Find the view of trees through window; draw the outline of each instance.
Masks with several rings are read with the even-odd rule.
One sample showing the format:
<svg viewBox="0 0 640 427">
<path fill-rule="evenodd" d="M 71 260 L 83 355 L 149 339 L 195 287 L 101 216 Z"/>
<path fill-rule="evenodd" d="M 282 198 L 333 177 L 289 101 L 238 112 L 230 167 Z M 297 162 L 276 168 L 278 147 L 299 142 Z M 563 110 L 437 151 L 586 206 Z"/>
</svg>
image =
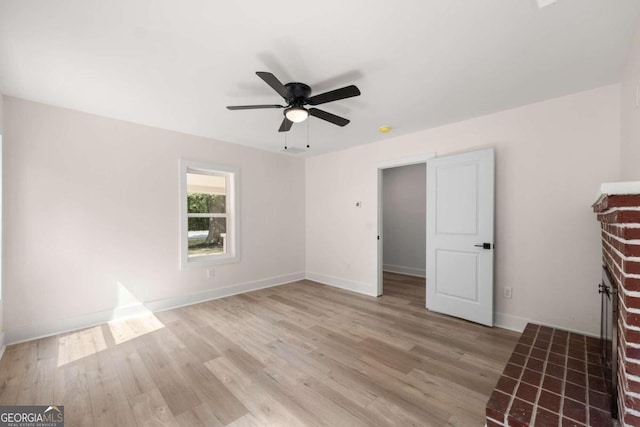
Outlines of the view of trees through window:
<svg viewBox="0 0 640 427">
<path fill-rule="evenodd" d="M 188 209 L 188 240 L 189 256 L 196 256 L 222 254 L 225 253 L 227 225 L 226 208 L 226 195 L 220 194 L 188 193 L 187 197 Z"/>
</svg>

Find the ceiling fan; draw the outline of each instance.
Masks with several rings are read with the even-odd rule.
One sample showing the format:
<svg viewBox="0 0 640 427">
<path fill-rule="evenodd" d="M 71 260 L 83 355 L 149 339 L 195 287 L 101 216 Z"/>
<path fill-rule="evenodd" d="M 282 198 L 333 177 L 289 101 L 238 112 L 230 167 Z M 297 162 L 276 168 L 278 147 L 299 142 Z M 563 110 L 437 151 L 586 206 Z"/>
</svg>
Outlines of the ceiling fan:
<svg viewBox="0 0 640 427">
<path fill-rule="evenodd" d="M 317 108 L 304 108 L 305 104 L 314 106 L 338 100 L 357 96 L 361 94 L 358 88 L 354 85 L 352 85 L 310 97 L 311 92 L 311 88 L 304 83 L 292 82 L 283 85 L 272 73 L 266 72 L 256 72 L 256 74 L 277 92 L 286 101 L 287 105 L 260 105 L 226 106 L 230 110 L 263 109 L 284 108 L 284 118 L 278 132 L 285 132 L 289 131 L 294 123 L 298 123 L 304 121 L 310 115 L 340 126 L 345 126 L 350 122 L 349 120 Z"/>
</svg>

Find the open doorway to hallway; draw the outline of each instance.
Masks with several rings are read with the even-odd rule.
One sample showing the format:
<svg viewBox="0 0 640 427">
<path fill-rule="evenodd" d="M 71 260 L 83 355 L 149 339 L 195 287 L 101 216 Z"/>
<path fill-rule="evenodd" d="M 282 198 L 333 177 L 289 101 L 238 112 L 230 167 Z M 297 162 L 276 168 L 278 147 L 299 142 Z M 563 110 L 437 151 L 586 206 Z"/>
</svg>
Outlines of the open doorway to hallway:
<svg viewBox="0 0 640 427">
<path fill-rule="evenodd" d="M 391 292 L 403 294 L 410 292 L 413 299 L 417 296 L 416 290 L 412 289 L 418 283 L 422 284 L 420 291 L 422 307 L 424 306 L 426 262 L 426 163 L 421 163 L 383 169 L 381 189 L 382 203 L 381 213 L 382 217 L 382 239 L 381 243 L 383 279 L 381 294 L 387 295 Z"/>
<path fill-rule="evenodd" d="M 384 292 L 384 296 L 400 299 L 407 302 L 408 305 L 417 307 L 424 308 L 425 304 L 425 298 L 426 290 L 424 277 L 412 276 L 389 272 L 383 272 Z"/>
</svg>

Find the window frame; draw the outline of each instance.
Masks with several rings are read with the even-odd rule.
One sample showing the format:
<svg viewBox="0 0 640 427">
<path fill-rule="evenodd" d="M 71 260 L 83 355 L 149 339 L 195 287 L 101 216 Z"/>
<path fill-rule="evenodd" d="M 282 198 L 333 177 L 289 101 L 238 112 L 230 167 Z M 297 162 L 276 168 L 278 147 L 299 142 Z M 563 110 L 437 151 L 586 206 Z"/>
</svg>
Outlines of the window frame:
<svg viewBox="0 0 640 427">
<path fill-rule="evenodd" d="M 232 263 L 240 262 L 240 209 L 239 204 L 240 172 L 238 168 L 221 165 L 210 164 L 186 160 L 180 160 L 180 185 L 179 189 L 180 201 L 180 269 L 195 267 L 207 267 Z M 226 254 L 216 255 L 206 255 L 190 258 L 188 251 L 188 220 L 189 216 L 187 198 L 187 173 L 191 173 L 226 177 L 226 214 L 211 214 L 211 217 L 220 217 L 225 216 L 227 220 Z"/>
</svg>

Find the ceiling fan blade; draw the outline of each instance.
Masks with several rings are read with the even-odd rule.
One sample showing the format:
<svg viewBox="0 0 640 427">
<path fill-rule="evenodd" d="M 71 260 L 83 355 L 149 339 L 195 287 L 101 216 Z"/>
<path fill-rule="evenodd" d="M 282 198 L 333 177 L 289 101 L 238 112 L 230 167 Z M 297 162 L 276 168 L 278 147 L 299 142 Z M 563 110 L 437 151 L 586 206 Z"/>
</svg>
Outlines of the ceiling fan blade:
<svg viewBox="0 0 640 427">
<path fill-rule="evenodd" d="M 279 132 L 286 132 L 290 130 L 293 124 L 293 122 L 288 119 L 285 116 L 284 118 L 279 129 Z"/>
<path fill-rule="evenodd" d="M 272 73 L 266 72 L 259 72 L 261 71 L 255 73 L 279 94 L 285 99 L 292 97 L 289 91 Z"/>
<path fill-rule="evenodd" d="M 322 110 L 315 108 L 309 108 L 309 114 L 316 117 L 340 126 L 344 126 L 351 122 L 349 120 L 344 118 Z"/>
<path fill-rule="evenodd" d="M 230 110 L 238 110 L 257 109 L 261 109 L 280 108 L 284 108 L 284 106 L 280 105 L 244 105 L 242 106 L 227 106 L 226 108 Z"/>
<path fill-rule="evenodd" d="M 318 105 L 329 102 L 352 97 L 359 96 L 361 93 L 358 88 L 354 85 L 350 85 L 345 87 L 313 96 L 307 99 L 307 103 L 310 105 Z"/>
</svg>

